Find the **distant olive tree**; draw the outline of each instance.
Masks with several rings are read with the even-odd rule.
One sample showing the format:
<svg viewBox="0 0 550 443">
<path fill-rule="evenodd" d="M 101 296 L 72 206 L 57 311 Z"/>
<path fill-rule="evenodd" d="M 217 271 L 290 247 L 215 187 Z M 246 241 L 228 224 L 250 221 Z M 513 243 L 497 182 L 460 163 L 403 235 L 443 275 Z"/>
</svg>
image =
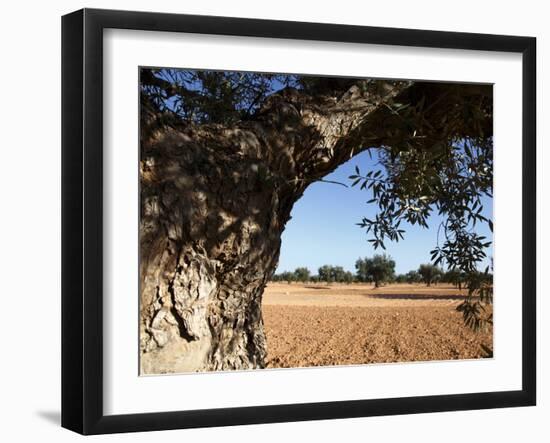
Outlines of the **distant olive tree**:
<svg viewBox="0 0 550 443">
<path fill-rule="evenodd" d="M 432 283 L 436 283 L 441 278 L 442 272 L 440 268 L 431 264 L 422 264 L 419 266 L 418 273 L 424 282 L 429 287 Z"/>
<path fill-rule="evenodd" d="M 422 276 L 415 270 L 410 270 L 406 275 L 406 280 L 408 284 L 418 283 L 422 281 Z"/>
<path fill-rule="evenodd" d="M 367 260 L 368 259 L 358 258 L 355 263 L 356 275 L 357 280 L 361 282 L 372 282 L 371 276 L 368 271 L 368 267 Z"/>
<path fill-rule="evenodd" d="M 352 283 L 354 280 L 354 275 L 350 271 L 346 271 L 343 276 L 343 281 L 346 283 Z"/>
<path fill-rule="evenodd" d="M 328 265 L 322 265 L 318 270 L 318 272 L 319 280 L 328 283 L 330 283 L 334 281 L 334 279 L 332 271 L 332 266 Z"/>
<path fill-rule="evenodd" d="M 373 281 L 377 289 L 382 283 L 387 282 L 393 279 L 395 270 L 395 261 L 389 256 L 385 254 L 381 255 L 375 255 L 371 258 L 360 258 L 357 260 L 355 265 L 359 281 Z"/>
<path fill-rule="evenodd" d="M 288 283 L 294 282 L 295 280 L 295 275 L 294 273 L 289 271 L 286 271 L 282 273 L 281 272 L 280 277 L 281 281 L 285 281 Z"/>
<path fill-rule="evenodd" d="M 349 271 L 345 271 L 342 266 L 324 265 L 318 269 L 318 275 L 317 277 L 318 281 L 323 281 L 327 283 L 335 282 L 342 283 L 349 283 L 353 282 L 354 278 L 353 274 Z"/>
<path fill-rule="evenodd" d="M 308 268 L 306 267 L 299 267 L 295 269 L 294 274 L 295 281 L 298 281 L 303 283 L 308 281 L 310 280 L 311 274 Z"/>
<path fill-rule="evenodd" d="M 397 283 L 406 283 L 407 281 L 407 275 L 405 274 L 397 274 L 394 280 Z"/>
<path fill-rule="evenodd" d="M 333 266 L 332 269 L 333 277 L 333 281 L 342 283 L 345 279 L 346 271 L 340 266 Z"/>
<path fill-rule="evenodd" d="M 453 285 L 459 289 L 460 291 L 465 281 L 465 275 L 464 273 L 459 271 L 459 270 L 455 268 L 449 270 L 444 274 L 443 279 L 444 281 Z"/>
</svg>

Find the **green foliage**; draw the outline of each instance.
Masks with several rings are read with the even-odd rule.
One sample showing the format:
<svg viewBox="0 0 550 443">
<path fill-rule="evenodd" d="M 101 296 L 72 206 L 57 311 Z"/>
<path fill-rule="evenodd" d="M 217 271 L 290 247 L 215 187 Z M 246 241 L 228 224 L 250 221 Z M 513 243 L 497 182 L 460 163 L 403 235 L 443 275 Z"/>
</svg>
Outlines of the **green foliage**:
<svg viewBox="0 0 550 443">
<path fill-rule="evenodd" d="M 360 258 L 356 260 L 355 266 L 356 270 L 356 274 L 358 281 L 363 282 L 372 282 L 372 280 L 368 270 L 366 259 L 365 259 Z"/>
<path fill-rule="evenodd" d="M 422 281 L 422 277 L 417 271 L 413 270 L 410 270 L 406 275 L 406 279 L 407 283 L 411 284 L 418 283 Z"/>
<path fill-rule="evenodd" d="M 492 304 L 493 300 L 493 275 L 489 271 L 489 267 L 483 272 L 471 272 L 466 275 L 466 284 L 468 288 L 468 295 L 465 301 L 460 304 L 457 308 L 458 312 L 462 312 L 465 323 L 476 331 L 482 330 L 486 330 L 489 326 L 493 324 L 493 313 L 487 309 L 487 305 Z"/>
<path fill-rule="evenodd" d="M 299 267 L 295 269 L 294 274 L 295 280 L 301 282 L 305 282 L 309 281 L 311 276 L 310 273 L 309 269 L 305 267 Z"/>
<path fill-rule="evenodd" d="M 353 186 L 360 185 L 361 189 L 369 190 L 373 197 L 367 202 L 378 204 L 379 211 L 373 220 L 365 217 L 357 224 L 373 235 L 369 240 L 375 249 L 380 248 L 385 249 L 385 240 L 398 241 L 404 238 L 405 230 L 401 226 L 402 222 L 427 228 L 430 215 L 435 211 L 446 218 L 438 230 L 443 230 L 444 242 L 431 251 L 434 264 L 445 263 L 450 267 L 457 267 L 466 272 L 475 271 L 477 263 L 486 257 L 484 250 L 492 243 L 473 230 L 478 222 L 486 222 L 492 230 L 492 222 L 483 215 L 482 195 L 492 196 L 492 139 L 481 148 L 474 148 L 470 141 L 464 141 L 460 144 L 438 153 L 419 151 L 400 151 L 398 157 L 393 158 L 386 150 L 379 151 L 380 163 L 386 170 L 370 171 L 362 177 L 358 166 L 355 170 L 359 173 L 350 176 Z"/>
<path fill-rule="evenodd" d="M 407 275 L 405 274 L 400 274 L 396 275 L 394 280 L 396 283 L 400 283 L 400 284 L 408 282 L 407 281 Z"/>
<path fill-rule="evenodd" d="M 325 94 L 340 95 L 349 89 L 358 80 L 345 78 L 313 77 L 290 74 L 279 74 L 227 71 L 191 70 L 164 68 L 142 68 L 140 72 L 140 89 L 142 98 L 141 102 L 153 112 L 180 122 L 232 124 L 240 120 L 249 119 L 258 111 L 269 96 L 287 87 L 298 89 L 309 95 L 316 96 Z"/>
<path fill-rule="evenodd" d="M 465 284 L 466 274 L 460 271 L 456 268 L 452 268 L 445 272 L 442 278 L 442 280 L 448 283 L 452 284 L 462 290 L 462 286 Z"/>
<path fill-rule="evenodd" d="M 351 184 L 370 193 L 369 204 L 377 205 L 378 211 L 374 217 L 364 217 L 358 225 L 365 229 L 374 248 L 386 249 L 385 242 L 403 240 L 405 233 L 404 224 L 427 227 L 430 216 L 435 213 L 444 219 L 438 228 L 437 244 L 430 253 L 433 266 L 442 265 L 459 273 L 448 276 L 459 287 L 464 283 L 473 294 L 485 299 L 481 304 L 490 303 L 490 297 L 481 296 L 493 283 L 477 284 L 478 265 L 487 257 L 485 250 L 491 245 L 491 240 L 475 232 L 478 223 L 486 223 L 492 232 L 493 222 L 484 215 L 483 196 L 493 197 L 493 144 L 492 121 L 493 113 L 491 88 L 483 85 L 442 85 L 424 84 L 412 89 L 413 92 L 385 105 L 386 110 L 373 121 L 383 123 L 386 130 L 372 145 L 368 152 L 377 154 L 379 168 L 363 174 L 358 166 L 350 178 Z M 463 305 L 462 309 L 468 324 L 475 329 L 482 316 L 480 306 Z M 428 285 L 433 282 L 433 269 L 422 269 L 423 279 Z M 443 95 L 437 96 L 438 88 L 447 88 Z"/>
<path fill-rule="evenodd" d="M 353 283 L 355 279 L 353 273 L 346 271 L 343 276 L 344 282 L 347 283 Z"/>
<path fill-rule="evenodd" d="M 438 282 L 441 278 L 443 274 L 442 270 L 436 266 L 432 264 L 421 264 L 417 272 L 421 276 L 422 280 L 427 286 L 431 286 L 432 283 Z"/>
<path fill-rule="evenodd" d="M 381 255 L 375 255 L 371 258 L 360 258 L 357 260 L 355 265 L 358 279 L 364 282 L 374 282 L 375 287 L 379 287 L 382 283 L 392 280 L 394 278 L 395 262 L 390 256 L 385 254 Z"/>
<path fill-rule="evenodd" d="M 345 271 L 342 266 L 324 265 L 318 269 L 318 274 L 319 280 L 327 283 L 336 282 L 344 283 L 343 282 L 349 283 L 353 282 L 353 275 L 349 271 Z"/>
<path fill-rule="evenodd" d="M 286 271 L 281 273 L 273 275 L 271 279 L 272 281 L 277 282 L 285 282 L 290 283 L 296 281 L 296 277 L 294 273 L 292 272 Z"/>
<path fill-rule="evenodd" d="M 352 283 L 354 280 L 354 275 L 350 272 L 344 270 L 342 266 L 325 265 L 318 269 L 319 271 L 318 275 L 311 275 L 310 270 L 306 267 L 298 267 L 292 272 L 286 271 L 272 276 L 271 281 L 278 282 L 299 282 L 303 283 L 312 282 L 324 282 L 329 283 L 333 282 L 344 283 Z"/>
<path fill-rule="evenodd" d="M 248 117 L 256 111 L 267 96 L 286 86 L 297 84 L 297 76 L 244 72 L 195 70 L 142 68 L 140 72 L 140 88 L 142 96 L 142 103 L 151 107 L 156 113 L 165 113 L 181 122 L 229 124 Z"/>
<path fill-rule="evenodd" d="M 290 283 L 293 282 L 300 282 L 304 283 L 312 280 L 310 270 L 306 267 L 298 267 L 292 272 L 286 271 L 272 276 L 271 280 L 275 282 L 286 282 Z"/>
</svg>

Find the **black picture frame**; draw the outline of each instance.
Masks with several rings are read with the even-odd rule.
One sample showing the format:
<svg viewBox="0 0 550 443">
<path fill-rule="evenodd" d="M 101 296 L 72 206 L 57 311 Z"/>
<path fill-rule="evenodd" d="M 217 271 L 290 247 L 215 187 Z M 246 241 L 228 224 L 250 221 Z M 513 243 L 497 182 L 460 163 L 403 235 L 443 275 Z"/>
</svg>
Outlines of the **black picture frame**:
<svg viewBox="0 0 550 443">
<path fill-rule="evenodd" d="M 83 9 L 64 16 L 62 20 L 62 426 L 83 434 L 95 434 L 326 419 L 526 406 L 536 404 L 536 117 L 536 38 L 523 37 L 310 23 L 141 12 Z M 523 188 L 522 227 L 522 390 L 492 392 L 298 404 L 289 404 L 122 415 L 103 415 L 103 339 L 102 335 L 103 199 L 102 97 L 103 67 L 103 30 L 107 28 L 309 40 L 434 48 L 447 48 L 518 53 L 522 55 L 523 76 L 522 119 L 522 182 Z"/>
</svg>

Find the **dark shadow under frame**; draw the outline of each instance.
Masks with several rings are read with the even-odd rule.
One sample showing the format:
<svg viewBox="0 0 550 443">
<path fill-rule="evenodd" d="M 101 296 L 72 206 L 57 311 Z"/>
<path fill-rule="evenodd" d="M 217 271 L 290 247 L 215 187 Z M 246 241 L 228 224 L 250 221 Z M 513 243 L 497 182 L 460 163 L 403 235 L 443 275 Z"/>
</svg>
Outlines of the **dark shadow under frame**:
<svg viewBox="0 0 550 443">
<path fill-rule="evenodd" d="M 93 434 L 328 419 L 536 405 L 536 42 L 535 38 L 356 26 L 203 16 L 84 9 L 64 16 L 62 20 L 62 426 L 83 434 Z M 522 390 L 511 391 L 282 405 L 104 416 L 103 411 L 102 275 L 103 257 L 102 245 L 103 237 L 102 122 L 103 30 L 107 28 L 326 41 L 509 52 L 522 54 L 523 73 L 522 124 L 522 193 L 523 197 L 522 218 Z"/>
</svg>

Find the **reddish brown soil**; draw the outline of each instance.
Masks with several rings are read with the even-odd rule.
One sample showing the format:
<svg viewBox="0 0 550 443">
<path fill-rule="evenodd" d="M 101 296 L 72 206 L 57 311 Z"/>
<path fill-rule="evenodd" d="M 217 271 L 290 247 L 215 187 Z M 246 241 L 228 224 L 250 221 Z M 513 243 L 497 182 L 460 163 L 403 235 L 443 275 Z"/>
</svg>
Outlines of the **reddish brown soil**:
<svg viewBox="0 0 550 443">
<path fill-rule="evenodd" d="M 464 359 L 487 357 L 492 347 L 492 330 L 475 333 L 464 325 L 461 314 L 455 308 L 465 296 L 457 290 L 447 286 L 426 287 L 419 285 L 393 285 L 375 290 L 369 285 L 327 285 L 269 284 L 264 296 L 263 311 L 268 348 L 268 367 L 295 367 L 413 361 Z"/>
</svg>

